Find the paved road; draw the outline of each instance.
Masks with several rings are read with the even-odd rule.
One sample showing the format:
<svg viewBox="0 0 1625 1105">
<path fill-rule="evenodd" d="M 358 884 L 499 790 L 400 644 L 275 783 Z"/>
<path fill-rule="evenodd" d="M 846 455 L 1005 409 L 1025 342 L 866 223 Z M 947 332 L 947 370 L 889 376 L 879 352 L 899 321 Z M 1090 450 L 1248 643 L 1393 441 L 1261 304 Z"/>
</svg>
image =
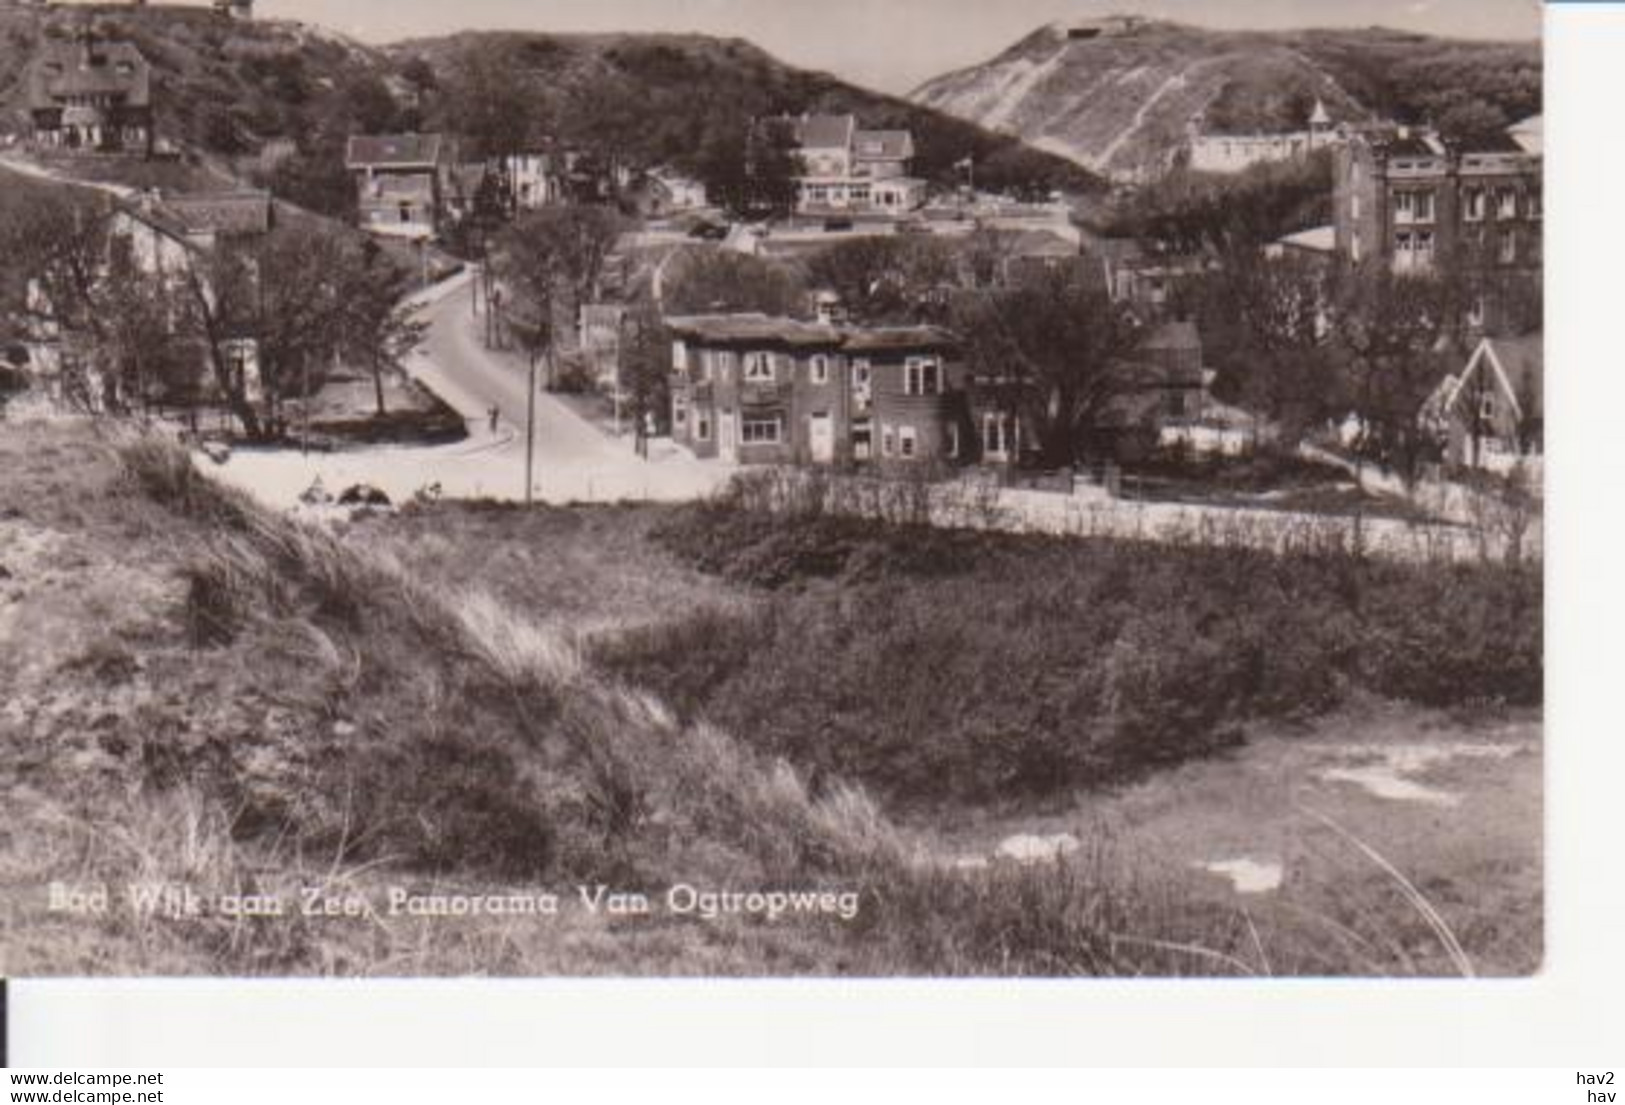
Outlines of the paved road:
<svg viewBox="0 0 1625 1105">
<path fill-rule="evenodd" d="M 420 348 L 406 368 L 466 419 L 471 437 L 454 445 L 381 447 L 305 457 L 292 450 L 237 449 L 228 464 L 212 471 L 276 506 L 291 506 L 317 478 L 330 493 L 360 482 L 382 488 L 396 503 L 437 484 L 446 497 L 524 499 L 527 366 L 523 355 L 485 350 L 480 339 L 480 323 L 472 316 L 469 279 L 464 275 L 416 297 L 430 328 Z M 536 397 L 536 457 L 533 493 L 541 501 L 683 500 L 706 495 L 726 480 L 732 468 L 715 462 L 700 462 L 665 439 L 652 442 L 648 461 L 633 453 L 632 438 L 611 438 L 550 394 L 539 391 Z M 494 405 L 500 413 L 496 432 L 490 429 L 489 412 Z"/>
</svg>

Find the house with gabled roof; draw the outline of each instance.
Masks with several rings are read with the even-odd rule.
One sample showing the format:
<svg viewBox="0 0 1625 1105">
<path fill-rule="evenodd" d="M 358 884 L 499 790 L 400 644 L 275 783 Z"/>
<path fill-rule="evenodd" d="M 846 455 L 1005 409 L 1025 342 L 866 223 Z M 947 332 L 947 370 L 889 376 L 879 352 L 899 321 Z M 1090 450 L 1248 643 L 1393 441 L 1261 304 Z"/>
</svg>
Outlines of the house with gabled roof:
<svg viewBox="0 0 1625 1105">
<path fill-rule="evenodd" d="M 1423 423 L 1444 437 L 1446 461 L 1458 466 L 1504 472 L 1521 459 L 1538 456 L 1543 452 L 1543 337 L 1539 333 L 1518 337 L 1483 338 L 1478 342 L 1461 372 L 1447 376 L 1423 406 Z"/>
<path fill-rule="evenodd" d="M 798 213 L 813 215 L 879 214 L 901 215 L 922 206 L 927 196 L 924 182 L 907 174 L 916 150 L 911 132 L 904 130 L 863 130 L 855 116 L 847 115 L 804 115 L 789 121 L 802 171 L 799 179 Z"/>
<path fill-rule="evenodd" d="M 46 41 L 31 60 L 26 79 L 26 98 L 34 146 L 52 152 L 82 154 L 109 154 L 150 157 L 154 146 L 153 88 L 150 65 L 132 42 L 100 41 L 88 27 L 77 39 Z"/>
<path fill-rule="evenodd" d="M 359 226 L 370 233 L 425 241 L 439 232 L 453 186 L 451 174 L 456 162 L 451 139 L 438 133 L 412 133 L 392 135 L 354 135 L 348 140 L 345 165 L 357 183 Z"/>
</svg>

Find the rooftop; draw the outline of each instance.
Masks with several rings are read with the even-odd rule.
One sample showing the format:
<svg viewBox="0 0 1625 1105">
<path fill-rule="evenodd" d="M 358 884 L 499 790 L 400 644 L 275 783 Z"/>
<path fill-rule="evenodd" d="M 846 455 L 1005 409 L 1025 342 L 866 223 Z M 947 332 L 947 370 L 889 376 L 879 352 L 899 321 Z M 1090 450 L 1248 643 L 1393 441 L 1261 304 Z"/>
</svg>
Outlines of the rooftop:
<svg viewBox="0 0 1625 1105">
<path fill-rule="evenodd" d="M 914 154 L 912 134 L 906 130 L 858 130 L 853 139 L 855 152 L 860 156 L 893 159 L 910 159 Z"/>
<path fill-rule="evenodd" d="M 356 135 L 349 138 L 346 156 L 346 167 L 432 168 L 440 164 L 444 137 L 439 134 L 423 134 L 413 133 L 397 135 Z"/>
<path fill-rule="evenodd" d="M 764 343 L 808 347 L 837 347 L 854 352 L 882 352 L 894 350 L 939 349 L 957 344 L 957 338 L 944 328 L 929 326 L 837 327 L 751 312 L 743 313 L 670 317 L 666 321 L 668 328 L 680 335 L 703 342 L 722 344 Z"/>
<path fill-rule="evenodd" d="M 842 338 L 841 332 L 832 327 L 754 312 L 728 314 L 673 316 L 666 320 L 667 327 L 679 334 L 705 342 L 726 343 L 761 342 L 792 345 L 839 345 Z"/>
<path fill-rule="evenodd" d="M 793 120 L 793 131 L 795 140 L 802 148 L 821 148 L 846 149 L 851 145 L 856 129 L 856 118 L 851 115 L 805 115 Z"/>
<path fill-rule="evenodd" d="M 151 105 L 150 66 L 135 46 L 127 42 L 102 42 L 85 38 L 75 41 L 50 40 L 41 46 L 30 65 L 28 85 L 29 106 L 35 110 L 57 106 L 67 99 L 84 96 L 122 96 L 127 107 L 146 107 Z"/>
</svg>

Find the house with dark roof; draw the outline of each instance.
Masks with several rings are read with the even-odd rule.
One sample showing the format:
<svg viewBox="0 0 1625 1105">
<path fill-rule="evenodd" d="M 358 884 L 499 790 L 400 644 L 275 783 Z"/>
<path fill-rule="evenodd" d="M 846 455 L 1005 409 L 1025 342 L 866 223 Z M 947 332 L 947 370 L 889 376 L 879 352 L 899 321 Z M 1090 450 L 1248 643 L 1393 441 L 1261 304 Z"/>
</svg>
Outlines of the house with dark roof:
<svg viewBox="0 0 1625 1105">
<path fill-rule="evenodd" d="M 916 150 L 911 133 L 905 130 L 864 130 L 853 115 L 804 115 L 789 121 L 800 165 L 798 212 L 813 215 L 881 214 L 900 215 L 922 207 L 927 194 L 924 182 L 907 174 Z"/>
<path fill-rule="evenodd" d="M 976 459 L 963 362 L 957 337 L 937 327 L 844 327 L 748 313 L 670 318 L 666 322 L 673 336 L 672 421 L 674 439 L 699 455 L 737 463 L 860 464 L 878 462 L 966 461 Z"/>
<path fill-rule="evenodd" d="M 431 239 L 439 232 L 454 186 L 451 174 L 456 163 L 450 138 L 440 134 L 415 133 L 395 135 L 351 135 L 346 149 L 346 167 L 355 179 L 358 191 L 358 215 L 360 228 L 375 234 L 419 240 Z"/>
<path fill-rule="evenodd" d="M 151 156 L 154 144 L 153 90 L 150 65 L 132 43 L 99 41 L 89 29 L 72 41 L 55 40 L 44 43 L 31 61 L 26 78 L 26 98 L 34 145 L 40 149 L 64 153 Z"/>
<path fill-rule="evenodd" d="M 1543 337 L 1539 333 L 1515 338 L 1483 338 L 1478 342 L 1461 372 L 1445 378 L 1423 407 L 1423 423 L 1444 438 L 1446 460 L 1453 465 L 1504 472 L 1521 459 L 1539 456 L 1543 451 Z"/>
</svg>

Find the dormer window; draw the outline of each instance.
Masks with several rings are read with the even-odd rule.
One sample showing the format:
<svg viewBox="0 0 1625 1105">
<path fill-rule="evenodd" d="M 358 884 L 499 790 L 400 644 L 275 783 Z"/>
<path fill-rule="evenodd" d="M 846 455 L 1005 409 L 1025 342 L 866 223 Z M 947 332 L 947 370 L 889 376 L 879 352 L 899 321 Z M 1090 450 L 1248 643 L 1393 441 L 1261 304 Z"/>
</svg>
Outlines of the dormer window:
<svg viewBox="0 0 1625 1105">
<path fill-rule="evenodd" d="M 749 383 L 771 383 L 775 379 L 771 356 L 765 352 L 750 352 L 745 354 L 744 361 L 744 380 Z"/>
</svg>

